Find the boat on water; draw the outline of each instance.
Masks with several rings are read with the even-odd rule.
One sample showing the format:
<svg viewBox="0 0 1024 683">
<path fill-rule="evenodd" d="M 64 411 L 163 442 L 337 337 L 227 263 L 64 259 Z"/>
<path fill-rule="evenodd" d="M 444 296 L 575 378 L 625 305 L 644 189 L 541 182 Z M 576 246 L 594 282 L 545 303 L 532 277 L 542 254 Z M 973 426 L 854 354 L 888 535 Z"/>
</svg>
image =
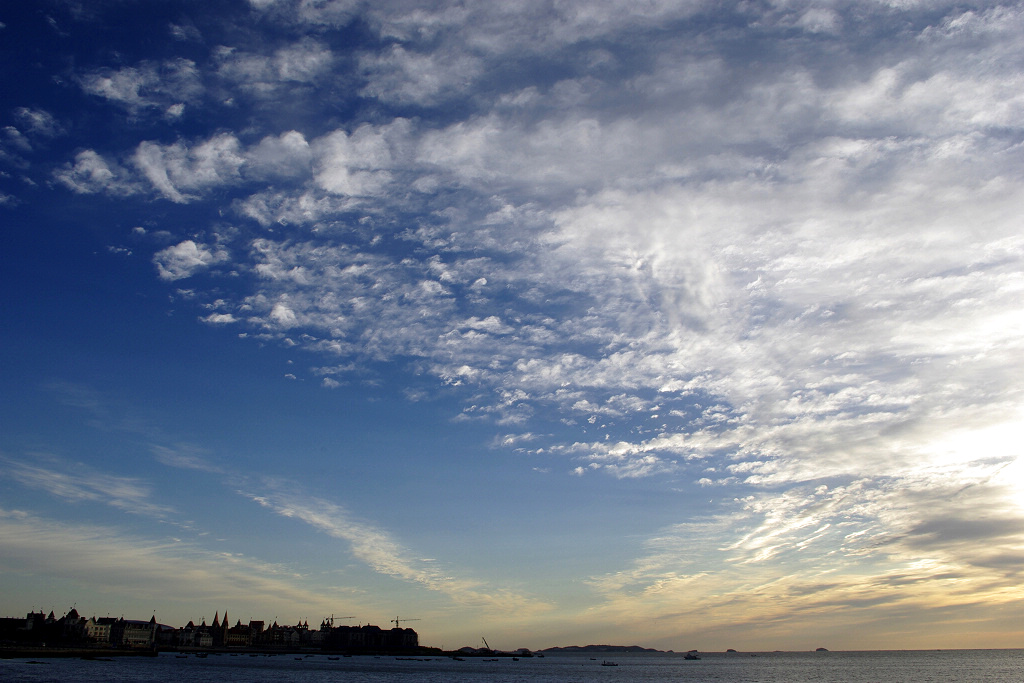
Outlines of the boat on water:
<svg viewBox="0 0 1024 683">
<path fill-rule="evenodd" d="M 617 666 L 619 665 L 615 662 L 607 660 L 603 661 L 601 665 L 604 666 Z"/>
<path fill-rule="evenodd" d="M 684 659 L 689 660 L 700 660 L 701 658 L 699 655 L 697 650 L 691 650 L 685 654 Z"/>
</svg>

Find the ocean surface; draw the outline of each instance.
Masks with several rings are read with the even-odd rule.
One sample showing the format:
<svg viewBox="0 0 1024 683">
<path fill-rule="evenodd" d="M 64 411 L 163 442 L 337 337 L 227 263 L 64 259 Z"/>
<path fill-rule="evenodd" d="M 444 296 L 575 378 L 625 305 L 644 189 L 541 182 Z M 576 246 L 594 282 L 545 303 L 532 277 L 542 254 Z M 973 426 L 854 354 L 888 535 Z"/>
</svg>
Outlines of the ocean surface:
<svg viewBox="0 0 1024 683">
<path fill-rule="evenodd" d="M 11 683 L 54 681 L 187 683 L 200 682 L 235 683 L 261 681 L 318 683 L 332 681 L 358 683 L 431 682 L 563 683 L 601 681 L 628 683 L 641 681 L 684 682 L 791 683 L 813 682 L 856 683 L 1024 683 L 1024 650 L 944 650 L 934 651 L 739 653 L 702 653 L 700 661 L 686 661 L 681 654 L 598 655 L 562 654 L 516 661 L 506 657 L 493 662 L 471 657 L 461 661 L 444 658 L 410 660 L 391 657 L 355 656 L 329 660 L 326 655 L 299 656 L 295 655 L 258 656 L 225 654 L 183 658 L 167 653 L 154 658 L 124 657 L 103 661 L 75 659 L 0 660 L 0 681 Z M 614 661 L 618 666 L 604 666 L 603 661 Z"/>
</svg>

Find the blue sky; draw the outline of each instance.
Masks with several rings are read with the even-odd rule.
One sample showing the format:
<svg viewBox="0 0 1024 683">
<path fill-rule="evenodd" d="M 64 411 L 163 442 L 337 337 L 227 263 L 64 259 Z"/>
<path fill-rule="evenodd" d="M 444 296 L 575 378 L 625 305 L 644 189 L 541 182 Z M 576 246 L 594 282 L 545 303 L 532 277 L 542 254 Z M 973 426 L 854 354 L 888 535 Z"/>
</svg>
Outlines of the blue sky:
<svg viewBox="0 0 1024 683">
<path fill-rule="evenodd" d="M 330 613 L 384 626 L 397 615 L 414 619 L 424 645 L 530 647 L 608 642 L 681 650 L 1020 646 L 1024 540 L 1023 351 L 1024 5 L 980 2 L 464 2 L 256 0 L 217 3 L 41 0 L 0 8 L 3 98 L 0 114 L 0 250 L 3 296 L 0 332 L 0 610 L 12 616 L 37 608 L 149 618 L 177 625 L 228 610 L 231 618 L 318 622 Z"/>
</svg>

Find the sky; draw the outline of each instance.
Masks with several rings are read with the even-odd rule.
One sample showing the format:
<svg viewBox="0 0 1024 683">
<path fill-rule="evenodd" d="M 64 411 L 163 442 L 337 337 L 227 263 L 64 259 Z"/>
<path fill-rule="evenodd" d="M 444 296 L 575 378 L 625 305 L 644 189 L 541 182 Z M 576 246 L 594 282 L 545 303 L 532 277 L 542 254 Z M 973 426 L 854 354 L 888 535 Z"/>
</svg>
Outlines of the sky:
<svg viewBox="0 0 1024 683">
<path fill-rule="evenodd" d="M 35 0 L 0 5 L 0 613 L 14 617 L 36 610 L 149 619 L 176 626 L 227 612 L 235 620 L 392 625 L 397 618 L 428 646 L 513 648 L 606 643 L 679 650 L 1024 647 L 1024 229 L 1024 3 L 887 1 L 515 0 L 492 2 L 429 0 Z"/>
</svg>

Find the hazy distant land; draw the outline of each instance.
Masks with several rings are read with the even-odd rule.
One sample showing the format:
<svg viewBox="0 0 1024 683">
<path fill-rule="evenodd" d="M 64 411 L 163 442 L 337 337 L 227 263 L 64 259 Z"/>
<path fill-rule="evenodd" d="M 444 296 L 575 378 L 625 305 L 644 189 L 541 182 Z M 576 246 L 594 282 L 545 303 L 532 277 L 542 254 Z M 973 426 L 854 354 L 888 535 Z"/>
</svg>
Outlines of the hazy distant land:
<svg viewBox="0 0 1024 683">
<path fill-rule="evenodd" d="M 645 648 L 637 645 L 627 646 L 605 645 L 587 645 L 585 646 L 576 646 L 554 647 L 544 649 L 540 652 L 549 653 L 650 653 L 673 652 L 672 650 L 664 651 L 651 648 Z"/>
</svg>

